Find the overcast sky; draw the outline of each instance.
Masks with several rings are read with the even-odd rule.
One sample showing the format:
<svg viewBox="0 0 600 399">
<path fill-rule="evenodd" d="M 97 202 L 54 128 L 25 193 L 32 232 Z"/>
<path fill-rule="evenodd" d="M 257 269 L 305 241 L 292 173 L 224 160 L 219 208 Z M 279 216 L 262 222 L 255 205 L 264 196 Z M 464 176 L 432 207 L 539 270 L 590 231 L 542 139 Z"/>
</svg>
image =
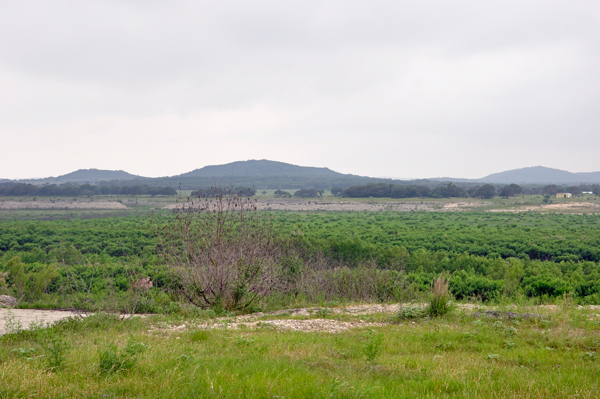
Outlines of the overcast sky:
<svg viewBox="0 0 600 399">
<path fill-rule="evenodd" d="M 26 178 L 55 176 L 83 168 L 118 169 L 149 177 L 175 175 L 208 165 L 251 159 L 269 159 L 307 166 L 325 166 L 342 173 L 413 178 L 448 176 L 474 178 L 509 169 L 540 165 L 578 172 L 600 170 L 600 1 L 507 0 L 477 1 L 325 1 L 176 1 L 130 0 L 108 1 L 53 1 L 1 0 L 0 9 L 0 178 Z"/>
</svg>

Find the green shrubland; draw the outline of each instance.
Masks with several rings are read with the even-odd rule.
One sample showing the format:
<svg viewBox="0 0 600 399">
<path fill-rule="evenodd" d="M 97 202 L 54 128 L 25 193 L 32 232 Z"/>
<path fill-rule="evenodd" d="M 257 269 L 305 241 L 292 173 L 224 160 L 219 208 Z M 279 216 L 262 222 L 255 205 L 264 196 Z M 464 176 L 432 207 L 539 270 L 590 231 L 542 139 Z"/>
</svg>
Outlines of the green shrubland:
<svg viewBox="0 0 600 399">
<path fill-rule="evenodd" d="M 600 304 L 600 215 L 535 214 L 497 214 L 478 212 L 442 213 L 413 212 L 405 213 L 304 213 L 282 212 L 272 214 L 268 220 L 272 225 L 273 237 L 285 251 L 278 255 L 283 289 L 273 293 L 255 306 L 277 303 L 327 301 L 391 301 L 414 298 L 427 293 L 432 279 L 444 271 L 450 274 L 449 291 L 458 300 L 500 301 L 504 298 L 528 297 L 548 302 L 569 294 L 580 304 Z M 173 283 L 168 269 L 162 260 L 157 231 L 174 220 L 175 216 L 145 217 L 62 221 L 39 221 L 1 222 L 0 227 L 0 289 L 21 299 L 20 306 L 64 307 L 66 298 L 90 309 L 97 307 L 109 296 L 113 308 L 130 309 L 132 301 L 148 312 L 162 311 L 181 299 L 167 288 Z M 130 289 L 133 283 L 149 276 L 154 286 L 142 297 Z M 259 218 L 267 215 L 259 212 Z"/>
</svg>

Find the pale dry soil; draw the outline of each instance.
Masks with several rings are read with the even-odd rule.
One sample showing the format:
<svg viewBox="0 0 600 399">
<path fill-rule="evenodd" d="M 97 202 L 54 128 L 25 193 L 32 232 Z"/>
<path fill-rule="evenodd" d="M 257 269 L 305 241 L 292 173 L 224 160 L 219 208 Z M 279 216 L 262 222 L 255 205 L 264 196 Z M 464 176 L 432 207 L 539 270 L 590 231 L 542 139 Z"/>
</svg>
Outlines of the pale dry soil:
<svg viewBox="0 0 600 399">
<path fill-rule="evenodd" d="M 400 212 L 419 211 L 451 211 L 475 209 L 487 205 L 481 201 L 439 202 L 426 202 L 422 203 L 397 201 L 368 202 L 364 202 L 348 200 L 280 199 L 258 199 L 255 203 L 257 209 L 262 210 L 281 211 L 279 210 L 296 211 L 367 211 L 371 212 L 384 211 L 396 211 Z M 184 204 L 168 204 L 163 209 L 175 209 L 180 207 Z"/>
<path fill-rule="evenodd" d="M 503 209 L 497 209 L 489 210 L 489 212 L 532 212 L 530 211 L 539 212 L 559 212 L 582 213 L 595 213 L 600 212 L 600 205 L 595 203 L 587 202 L 571 202 L 573 203 L 550 204 L 546 204 L 535 206 L 522 206 Z"/>
<path fill-rule="evenodd" d="M 319 317 L 308 319 L 296 319 L 292 317 L 310 317 L 326 315 L 344 315 L 357 316 L 381 313 L 392 316 L 398 312 L 401 306 L 415 306 L 424 307 L 425 304 L 413 304 L 372 304 L 354 305 L 332 308 L 303 308 L 284 310 L 266 313 L 261 312 L 247 315 L 217 318 L 209 321 L 190 321 L 185 324 L 169 324 L 163 323 L 154 326 L 149 330 L 154 333 L 165 333 L 180 332 L 192 329 L 228 329 L 232 330 L 245 329 L 268 328 L 285 331 L 300 331 L 307 332 L 322 331 L 336 333 L 355 328 L 366 328 L 384 325 L 386 323 L 378 323 L 366 322 L 359 319 L 351 321 L 343 321 Z M 14 330 L 16 326 L 23 330 L 28 329 L 34 325 L 45 327 L 68 317 L 80 317 L 81 314 L 68 311 L 54 310 L 14 309 L 0 308 L 0 335 L 6 334 L 8 330 Z M 471 304 L 456 304 L 457 308 L 466 311 L 488 310 L 494 307 Z M 533 312 L 544 311 L 557 311 L 562 308 L 557 305 L 543 305 L 533 307 Z M 600 305 L 590 305 L 583 307 L 578 305 L 578 309 L 600 310 Z M 590 314 L 590 317 L 600 317 L 596 314 Z"/>
<path fill-rule="evenodd" d="M 12 309 L 0 308 L 0 336 L 8 332 L 7 330 L 23 329 L 21 330 L 29 329 L 33 325 L 46 327 L 47 326 L 65 318 L 78 316 L 77 314 L 69 311 L 47 310 L 25 309 Z"/>
<path fill-rule="evenodd" d="M 341 315 L 360 316 L 380 313 L 392 316 L 398 312 L 401 306 L 416 306 L 424 308 L 425 304 L 406 303 L 408 304 L 376 304 L 356 305 L 334 308 L 304 308 L 283 310 L 267 313 L 260 312 L 248 315 L 218 318 L 208 321 L 195 322 L 190 320 L 185 324 L 173 324 L 161 323 L 151 327 L 150 332 L 157 334 L 165 334 L 182 332 L 195 329 L 206 330 L 220 329 L 225 330 L 235 330 L 268 328 L 283 331 L 322 332 L 337 333 L 356 328 L 371 328 L 388 324 L 383 322 L 367 322 L 357 318 L 351 321 L 345 321 L 321 318 L 326 315 Z M 476 304 L 456 304 L 457 308 L 463 311 L 474 312 L 478 310 L 495 309 L 493 307 Z M 550 312 L 558 311 L 562 308 L 557 305 L 544 305 L 532 307 L 533 311 Z M 600 306 L 591 305 L 586 307 L 578 306 L 579 309 L 590 309 L 599 310 Z M 318 318 L 306 319 L 300 319 L 292 317 L 312 317 Z"/>
</svg>

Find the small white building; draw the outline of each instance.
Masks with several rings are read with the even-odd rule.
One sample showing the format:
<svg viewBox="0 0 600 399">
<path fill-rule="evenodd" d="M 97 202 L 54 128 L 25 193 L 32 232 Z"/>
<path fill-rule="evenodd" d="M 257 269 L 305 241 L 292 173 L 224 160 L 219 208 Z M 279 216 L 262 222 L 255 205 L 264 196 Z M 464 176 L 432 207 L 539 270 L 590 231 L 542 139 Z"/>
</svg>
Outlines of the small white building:
<svg viewBox="0 0 600 399">
<path fill-rule="evenodd" d="M 570 193 L 557 193 L 556 196 L 556 198 L 571 198 L 572 196 L 572 194 Z"/>
</svg>

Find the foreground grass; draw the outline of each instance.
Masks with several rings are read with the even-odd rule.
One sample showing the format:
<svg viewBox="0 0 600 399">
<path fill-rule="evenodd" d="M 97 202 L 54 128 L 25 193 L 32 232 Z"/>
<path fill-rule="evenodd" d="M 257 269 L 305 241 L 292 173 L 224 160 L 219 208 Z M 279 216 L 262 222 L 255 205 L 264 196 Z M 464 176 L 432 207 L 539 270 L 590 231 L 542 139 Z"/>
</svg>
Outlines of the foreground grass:
<svg viewBox="0 0 600 399">
<path fill-rule="evenodd" d="M 589 310 L 563 309 L 558 311 L 548 311 L 540 318 L 516 321 L 474 318 L 471 311 L 458 311 L 438 319 L 400 320 L 377 328 L 357 329 L 337 334 L 274 331 L 267 325 L 256 330 L 243 329 L 234 331 L 215 330 L 207 331 L 190 328 L 194 320 L 173 316 L 141 318 L 124 321 L 108 316 L 94 316 L 82 322 L 66 321 L 50 329 L 7 335 L 0 339 L 0 398 L 21 397 L 94 397 L 103 398 L 132 397 L 299 398 L 410 397 L 487 398 L 560 397 L 595 398 L 600 396 L 600 360 L 596 357 L 600 346 L 600 325 Z M 131 360 L 107 371 L 106 353 L 112 352 L 116 358 Z M 391 316 L 355 316 L 365 321 L 393 321 Z M 179 326 L 186 324 L 188 328 L 152 330 L 151 326 Z M 315 316 L 348 320 L 349 315 L 321 314 Z M 65 360 L 52 365 L 51 360 L 58 350 Z M 128 356 L 125 348 L 139 348 Z M 526 312 L 532 309 L 520 309 L 516 312 Z"/>
</svg>

